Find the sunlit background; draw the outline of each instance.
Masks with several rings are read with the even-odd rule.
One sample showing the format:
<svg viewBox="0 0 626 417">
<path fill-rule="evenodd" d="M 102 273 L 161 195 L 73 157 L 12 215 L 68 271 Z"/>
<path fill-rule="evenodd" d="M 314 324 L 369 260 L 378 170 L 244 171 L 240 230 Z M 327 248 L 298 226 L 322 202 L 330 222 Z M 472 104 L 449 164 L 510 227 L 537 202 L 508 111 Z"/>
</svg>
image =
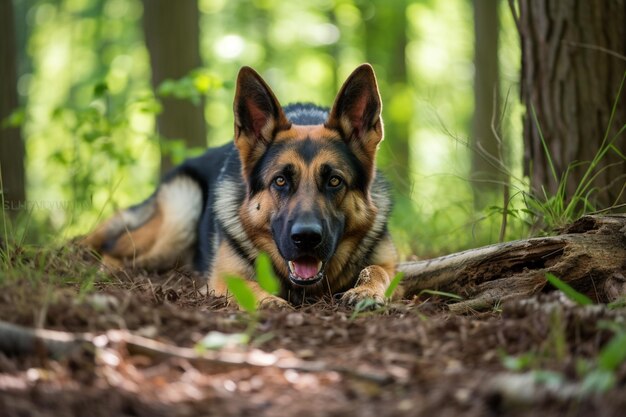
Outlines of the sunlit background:
<svg viewBox="0 0 626 417">
<path fill-rule="evenodd" d="M 384 105 L 383 111 L 387 132 L 378 163 L 393 181 L 397 201 L 390 229 L 403 256 L 426 257 L 498 241 L 503 200 L 497 192 L 486 205 L 475 207 L 470 180 L 470 137 L 473 110 L 474 36 L 472 3 L 467 0 L 428 1 L 330 0 L 279 1 L 275 0 L 200 0 L 200 50 L 203 66 L 190 77 L 194 93 L 204 95 L 208 147 L 231 141 L 233 82 L 242 64 L 256 68 L 272 87 L 282 104 L 303 100 L 329 106 L 344 78 L 360 63 L 370 61 L 377 72 Z M 159 180 L 159 143 L 154 121 L 160 105 L 150 83 L 150 63 L 141 26 L 143 10 L 140 0 L 16 0 L 16 12 L 25 24 L 17 24 L 21 52 L 18 87 L 23 107 L 23 133 L 27 149 L 27 191 L 31 205 L 28 235 L 66 239 L 89 231 L 103 217 L 149 196 Z M 516 187 L 523 187 L 521 168 L 521 111 L 519 103 L 519 39 L 507 7 L 500 7 L 500 88 L 503 104 L 501 135 L 514 198 Z M 506 232 L 507 237 L 522 237 L 526 231 L 523 220 L 512 217 Z M 389 50 L 384 41 L 393 36 L 403 36 L 403 50 Z M 173 152 L 178 160 L 199 150 L 185 149 Z M 398 76 L 399 68 L 407 74 Z"/>
</svg>

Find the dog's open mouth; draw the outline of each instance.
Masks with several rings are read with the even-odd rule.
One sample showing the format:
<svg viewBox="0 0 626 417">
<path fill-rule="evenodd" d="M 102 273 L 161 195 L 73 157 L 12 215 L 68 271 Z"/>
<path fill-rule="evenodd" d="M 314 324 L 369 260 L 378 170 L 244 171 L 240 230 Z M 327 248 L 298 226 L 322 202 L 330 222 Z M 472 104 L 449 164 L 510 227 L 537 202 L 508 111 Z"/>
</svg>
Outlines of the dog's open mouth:
<svg viewBox="0 0 626 417">
<path fill-rule="evenodd" d="M 303 286 L 312 285 L 320 281 L 324 277 L 323 268 L 323 262 L 313 257 L 305 256 L 288 262 L 289 270 L 289 278 L 294 284 Z"/>
</svg>

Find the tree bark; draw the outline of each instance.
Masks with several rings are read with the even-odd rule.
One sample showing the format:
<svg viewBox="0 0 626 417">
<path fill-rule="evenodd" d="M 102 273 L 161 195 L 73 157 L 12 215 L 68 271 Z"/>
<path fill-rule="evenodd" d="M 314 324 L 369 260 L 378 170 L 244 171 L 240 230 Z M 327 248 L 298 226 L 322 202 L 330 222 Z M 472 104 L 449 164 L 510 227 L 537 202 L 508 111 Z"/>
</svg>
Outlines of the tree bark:
<svg viewBox="0 0 626 417">
<path fill-rule="evenodd" d="M 397 269 L 405 274 L 403 285 L 405 296 L 414 296 L 425 290 L 438 290 L 462 296 L 464 300 L 450 305 L 450 309 L 456 312 L 465 312 L 490 308 L 496 304 L 508 300 L 527 297 L 550 288 L 544 276 L 550 272 L 596 302 L 610 302 L 626 295 L 626 215 L 608 216 L 584 216 L 557 236 L 535 238 L 492 245 L 430 260 L 400 264 Z"/>
<path fill-rule="evenodd" d="M 152 84 L 155 89 L 166 79 L 177 79 L 186 75 L 192 70 L 201 66 L 199 51 L 199 12 L 196 0 L 143 0 L 144 11 L 143 24 L 146 43 L 150 56 L 152 71 Z M 166 139 L 183 139 L 188 147 L 206 147 L 206 126 L 204 116 L 204 102 L 197 106 L 188 101 L 165 96 L 162 100 L 163 110 L 157 119 L 158 132 L 161 137 L 161 174 L 167 173 L 174 165 L 167 151 Z"/>
<path fill-rule="evenodd" d="M 471 175 L 475 206 L 480 209 L 490 202 L 489 195 L 502 189 L 502 184 L 506 178 L 501 165 L 502 161 L 502 150 L 495 132 L 498 123 L 500 98 L 498 53 L 499 23 L 498 9 L 499 1 L 487 0 L 473 0 L 475 45 L 474 60 L 475 69 L 474 82 L 474 110 L 472 132 L 472 170 Z"/>
<path fill-rule="evenodd" d="M 18 108 L 17 83 L 17 59 L 14 12 L 11 0 L 0 0 L 0 44 L 0 162 L 2 185 L 1 189 L 4 195 L 4 208 L 13 218 L 24 205 L 25 201 L 25 177 L 24 164 L 25 150 L 21 135 L 20 127 L 3 127 L 2 125 L 9 115 Z"/>
<path fill-rule="evenodd" d="M 566 181 L 566 199 L 572 199 L 591 161 L 605 139 L 610 142 L 626 124 L 626 92 L 622 91 L 622 96 L 616 106 L 615 101 L 626 70 L 626 0 L 587 1 L 581 0 L 548 1 L 544 0 L 519 0 L 519 24 L 522 52 L 521 96 L 527 110 L 524 120 L 525 160 L 526 173 L 530 176 L 532 189 L 538 195 L 542 195 L 542 187 L 552 195 L 556 194 L 558 184 L 568 167 L 572 167 Z M 597 209 L 626 202 L 624 187 L 626 176 L 626 164 L 624 160 L 625 135 L 621 134 L 613 143 L 619 152 L 611 150 L 593 172 L 598 174 L 593 184 L 597 191 L 589 196 Z M 551 172 L 549 158 L 553 164 L 556 176 Z M 549 157 L 542 142 L 542 135 L 545 140 Z M 610 121 L 614 110 L 614 119 Z"/>
</svg>

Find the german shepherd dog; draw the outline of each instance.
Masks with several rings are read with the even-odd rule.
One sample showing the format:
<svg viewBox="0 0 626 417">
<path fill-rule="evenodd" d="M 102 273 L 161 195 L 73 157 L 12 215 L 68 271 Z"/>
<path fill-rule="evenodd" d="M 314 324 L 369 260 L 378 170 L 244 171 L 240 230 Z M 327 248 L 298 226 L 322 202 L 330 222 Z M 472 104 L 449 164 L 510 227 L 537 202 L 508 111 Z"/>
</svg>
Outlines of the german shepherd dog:
<svg viewBox="0 0 626 417">
<path fill-rule="evenodd" d="M 358 67 L 343 84 L 330 110 L 310 104 L 295 104 L 282 107 L 265 81 L 251 68 L 243 66 L 238 75 L 234 105 L 234 142 L 208 151 L 202 156 L 188 160 L 167 175 L 153 195 L 143 202 L 120 212 L 101 225 L 86 238 L 86 243 L 102 255 L 104 263 L 112 265 L 131 265 L 149 269 L 168 269 L 183 261 L 192 263 L 194 268 L 208 275 L 208 288 L 218 295 L 227 295 L 226 276 L 239 276 L 247 279 L 261 306 L 279 307 L 332 294 L 351 306 L 367 298 L 383 304 L 385 291 L 394 273 L 396 253 L 387 229 L 387 221 L 391 206 L 387 184 L 375 167 L 376 151 L 383 137 L 382 106 L 374 71 L 368 63 Z M 260 252 L 267 253 L 281 282 L 280 298 L 265 292 L 255 281 L 255 260 Z"/>
</svg>

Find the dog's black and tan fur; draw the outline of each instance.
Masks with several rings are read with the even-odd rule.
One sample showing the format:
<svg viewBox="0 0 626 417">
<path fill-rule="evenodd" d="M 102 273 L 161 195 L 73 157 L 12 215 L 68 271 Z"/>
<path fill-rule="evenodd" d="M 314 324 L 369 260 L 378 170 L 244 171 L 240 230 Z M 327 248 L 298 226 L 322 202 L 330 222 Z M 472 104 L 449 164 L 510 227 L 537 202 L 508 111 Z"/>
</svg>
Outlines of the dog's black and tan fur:
<svg viewBox="0 0 626 417">
<path fill-rule="evenodd" d="M 298 303 L 305 298 L 343 293 L 342 300 L 350 305 L 369 297 L 381 303 L 395 268 L 395 251 L 387 230 L 387 220 L 391 206 L 385 182 L 375 169 L 376 150 L 383 137 L 380 96 L 372 67 L 366 64 L 357 68 L 344 84 L 330 110 L 307 104 L 299 104 L 282 107 L 268 86 L 254 70 L 244 67 L 239 73 L 234 104 L 235 128 L 234 142 L 208 151 L 202 156 L 187 161 L 167 176 L 153 195 L 147 201 L 119 213 L 86 238 L 86 243 L 101 253 L 106 264 L 128 264 L 153 269 L 167 268 L 182 260 L 192 262 L 195 268 L 208 274 L 209 288 L 219 296 L 227 293 L 224 277 L 239 276 L 248 278 L 262 305 L 285 305 L 287 300 Z M 265 293 L 255 282 L 254 262 L 260 252 L 268 253 L 282 285 L 281 298 Z"/>
</svg>

